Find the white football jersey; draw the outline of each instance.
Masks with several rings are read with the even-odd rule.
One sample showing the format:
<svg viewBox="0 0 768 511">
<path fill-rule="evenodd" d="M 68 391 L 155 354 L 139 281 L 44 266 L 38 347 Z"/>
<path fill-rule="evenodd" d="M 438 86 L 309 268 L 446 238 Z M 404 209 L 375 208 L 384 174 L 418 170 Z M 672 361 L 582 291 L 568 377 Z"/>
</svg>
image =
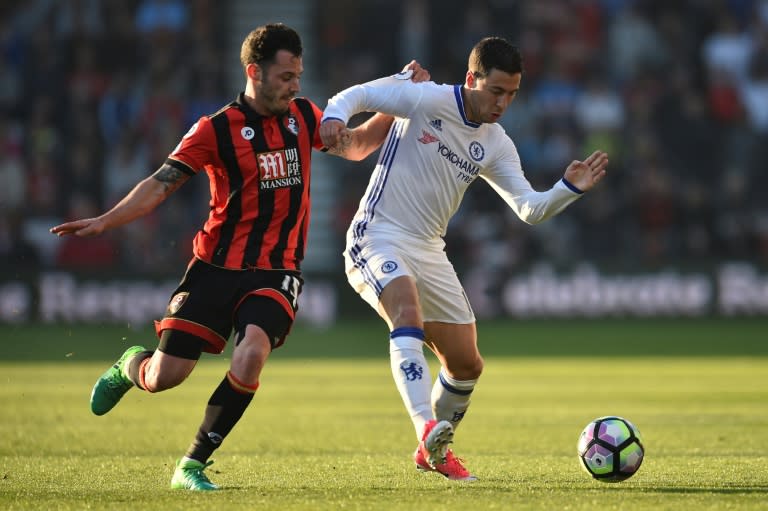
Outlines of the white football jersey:
<svg viewBox="0 0 768 511">
<path fill-rule="evenodd" d="M 537 223 L 558 213 L 581 195 L 561 179 L 546 192 L 536 192 L 524 175 L 515 145 L 499 124 L 479 124 L 467 120 L 461 92 L 462 85 L 439 85 L 432 82 L 413 83 L 409 73 L 401 73 L 346 89 L 329 100 L 322 119 L 336 118 L 346 123 L 355 114 L 361 112 L 379 112 L 392 115 L 396 118 L 382 147 L 378 161 L 348 232 L 348 243 L 355 243 L 371 232 L 414 236 L 428 240 L 445 235 L 449 221 L 457 210 L 468 186 L 479 177 L 484 178 L 524 222 Z"/>
</svg>

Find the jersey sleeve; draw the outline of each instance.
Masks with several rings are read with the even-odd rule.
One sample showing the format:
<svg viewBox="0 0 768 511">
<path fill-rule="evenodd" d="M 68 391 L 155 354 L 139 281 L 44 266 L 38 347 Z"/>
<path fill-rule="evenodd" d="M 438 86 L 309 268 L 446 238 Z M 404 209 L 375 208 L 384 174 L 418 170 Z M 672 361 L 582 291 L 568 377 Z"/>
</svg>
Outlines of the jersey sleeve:
<svg viewBox="0 0 768 511">
<path fill-rule="evenodd" d="M 559 213 L 582 195 L 569 188 L 561 179 L 549 190 L 541 192 L 534 190 L 524 173 L 521 166 L 519 155 L 513 142 L 506 135 L 502 134 L 499 156 L 492 166 L 485 169 L 481 175 L 512 209 L 521 220 L 529 224 L 535 224 L 543 221 Z"/>
<path fill-rule="evenodd" d="M 400 74 L 378 79 L 370 82 L 353 86 L 338 93 L 330 99 L 323 115 L 323 121 L 331 118 L 341 120 L 346 124 L 353 115 L 363 112 L 377 112 L 392 115 L 396 117 L 409 117 L 418 106 L 422 99 L 425 87 L 432 82 L 413 83 L 407 73 Z"/>
<path fill-rule="evenodd" d="M 216 143 L 215 136 L 212 125 L 208 117 L 201 117 L 196 123 L 191 126 L 188 132 L 184 135 L 179 143 L 167 158 L 166 163 L 171 165 L 188 174 L 193 175 L 200 171 L 206 164 L 211 162 L 216 151 Z"/>
</svg>

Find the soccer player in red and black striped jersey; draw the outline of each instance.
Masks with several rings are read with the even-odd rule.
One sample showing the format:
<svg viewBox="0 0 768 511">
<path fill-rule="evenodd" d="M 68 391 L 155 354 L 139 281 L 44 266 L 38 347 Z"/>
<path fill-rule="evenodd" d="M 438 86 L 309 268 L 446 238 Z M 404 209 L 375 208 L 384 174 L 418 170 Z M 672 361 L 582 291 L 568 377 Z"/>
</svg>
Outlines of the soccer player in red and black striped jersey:
<svg viewBox="0 0 768 511">
<path fill-rule="evenodd" d="M 230 368 L 208 402 L 202 424 L 185 455 L 178 462 L 170 485 L 176 489 L 217 490 L 202 471 L 211 463 L 208 459 L 242 416 L 259 385 L 259 377 L 269 353 L 284 342 L 294 319 L 303 282 L 299 266 L 305 253 L 310 214 L 310 166 L 312 149 L 325 150 L 318 132 L 322 111 L 308 99 L 297 97 L 302 71 L 302 44 L 298 33 L 283 24 L 269 24 L 253 30 L 244 40 L 240 57 L 246 74 L 246 89 L 236 100 L 194 124 L 156 173 L 141 181 L 113 208 L 99 217 L 71 221 L 50 229 L 56 235 L 92 236 L 125 224 L 153 210 L 192 176 L 204 172 L 209 178 L 211 194 L 209 218 L 194 239 L 192 259 L 181 282 L 171 298 L 163 319 L 155 324 L 160 340 L 156 351 L 137 346 L 128 349 L 119 360 L 98 379 L 91 394 L 91 409 L 97 416 L 109 412 L 129 389 L 135 386 L 150 393 L 169 389 L 187 379 L 203 352 L 221 353 L 233 331 L 235 344 Z M 378 114 L 346 135 L 330 152 L 352 160 L 361 160 L 382 144 L 393 118 Z M 414 61 L 405 67 L 413 70 L 416 81 L 427 80 L 429 74 Z"/>
</svg>

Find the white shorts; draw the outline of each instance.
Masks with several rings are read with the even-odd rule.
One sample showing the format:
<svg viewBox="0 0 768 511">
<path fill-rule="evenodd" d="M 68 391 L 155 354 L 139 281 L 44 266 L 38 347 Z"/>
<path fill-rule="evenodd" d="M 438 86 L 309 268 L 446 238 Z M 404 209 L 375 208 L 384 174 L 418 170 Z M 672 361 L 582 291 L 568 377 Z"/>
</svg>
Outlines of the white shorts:
<svg viewBox="0 0 768 511">
<path fill-rule="evenodd" d="M 355 244 L 348 245 L 344 253 L 346 274 L 351 287 L 377 312 L 380 294 L 386 285 L 395 278 L 406 275 L 415 279 L 424 321 L 463 324 L 475 323 L 475 317 L 470 304 L 456 273 L 445 252 L 442 240 L 435 242 L 400 237 L 396 238 L 379 236 L 374 239 L 367 237 Z"/>
</svg>

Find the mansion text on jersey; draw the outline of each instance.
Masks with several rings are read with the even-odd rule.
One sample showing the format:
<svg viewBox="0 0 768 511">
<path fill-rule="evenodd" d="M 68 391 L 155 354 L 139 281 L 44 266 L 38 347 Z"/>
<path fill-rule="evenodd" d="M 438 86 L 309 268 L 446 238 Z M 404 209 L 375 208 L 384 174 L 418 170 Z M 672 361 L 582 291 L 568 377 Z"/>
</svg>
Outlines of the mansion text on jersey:
<svg viewBox="0 0 768 511">
<path fill-rule="evenodd" d="M 259 153 L 257 157 L 260 173 L 260 189 L 273 189 L 293 186 L 302 184 L 301 167 L 298 157 L 298 151 L 294 148 L 290 149 L 264 153 Z"/>
<path fill-rule="evenodd" d="M 260 189 L 274 189 L 299 185 L 303 182 L 300 175 L 292 177 L 282 178 L 265 181 L 260 182 Z"/>
</svg>

